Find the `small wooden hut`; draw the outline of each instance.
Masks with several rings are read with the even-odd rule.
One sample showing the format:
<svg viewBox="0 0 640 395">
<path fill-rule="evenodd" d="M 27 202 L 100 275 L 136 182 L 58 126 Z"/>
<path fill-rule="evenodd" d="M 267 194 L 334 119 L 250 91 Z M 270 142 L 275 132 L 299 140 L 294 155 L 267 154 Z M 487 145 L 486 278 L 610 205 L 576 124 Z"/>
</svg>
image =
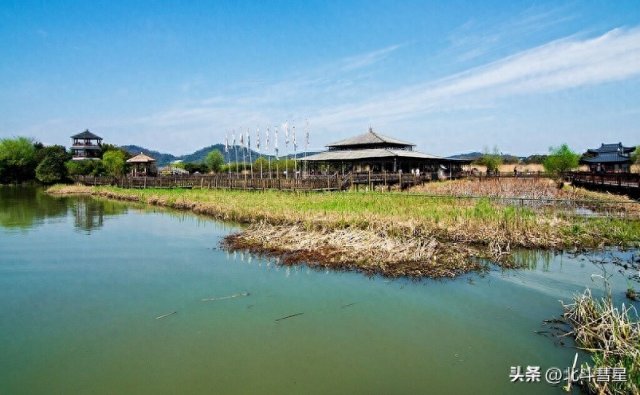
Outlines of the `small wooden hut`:
<svg viewBox="0 0 640 395">
<path fill-rule="evenodd" d="M 131 170 L 130 174 L 135 177 L 138 176 L 153 176 L 157 175 L 156 161 L 153 157 L 148 156 L 141 152 L 141 153 L 127 160 L 127 163 L 131 165 Z"/>
</svg>

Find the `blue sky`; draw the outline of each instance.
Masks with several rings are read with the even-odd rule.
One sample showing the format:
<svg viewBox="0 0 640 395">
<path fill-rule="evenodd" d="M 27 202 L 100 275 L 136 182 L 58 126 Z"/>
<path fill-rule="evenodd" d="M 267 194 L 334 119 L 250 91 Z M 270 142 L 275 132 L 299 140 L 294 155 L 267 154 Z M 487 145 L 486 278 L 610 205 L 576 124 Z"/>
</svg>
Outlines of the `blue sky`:
<svg viewBox="0 0 640 395">
<path fill-rule="evenodd" d="M 578 151 L 607 142 L 640 143 L 640 1 L 511 2 L 499 1 L 193 1 L 187 2 L 129 1 L 0 1 L 0 138 L 25 135 L 47 143 L 70 144 L 69 136 L 88 128 L 116 145 L 136 144 L 179 155 L 221 141 L 232 131 L 273 128 L 287 121 L 300 131 L 309 119 L 312 149 L 321 149 L 324 144 L 366 131 L 369 125 L 381 133 L 415 142 L 422 152 L 446 155 L 497 146 L 501 151 L 516 154 L 545 153 L 549 146 L 566 142 Z"/>
</svg>

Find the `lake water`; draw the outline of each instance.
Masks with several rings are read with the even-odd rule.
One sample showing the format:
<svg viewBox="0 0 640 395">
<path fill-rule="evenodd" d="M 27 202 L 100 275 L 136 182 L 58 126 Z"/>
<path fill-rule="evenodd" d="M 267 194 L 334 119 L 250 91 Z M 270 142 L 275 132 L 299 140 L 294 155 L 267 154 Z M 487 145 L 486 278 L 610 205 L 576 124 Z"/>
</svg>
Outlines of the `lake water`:
<svg viewBox="0 0 640 395">
<path fill-rule="evenodd" d="M 473 274 L 453 280 L 390 280 L 346 272 L 319 271 L 304 267 L 279 267 L 275 262 L 244 254 L 228 254 L 217 247 L 220 239 L 238 227 L 185 213 L 88 198 L 53 198 L 36 189 L 0 186 L 0 394 L 42 393 L 143 394 L 175 393 L 384 394 L 442 393 L 453 394 L 563 393 L 547 383 L 509 383 L 510 366 L 569 367 L 575 352 L 570 341 L 565 347 L 533 331 L 549 330 L 541 321 L 561 315 L 561 301 L 589 286 L 602 294 L 602 282 L 590 276 L 602 270 L 584 256 L 529 254 L 530 269 L 513 271 L 492 270 L 483 275 Z M 622 303 L 628 279 L 612 265 L 604 263 L 612 278 L 614 296 Z M 201 300 L 245 293 L 250 295 L 212 301 Z M 609 254 L 628 261 L 630 253 L 617 252 Z M 275 319 L 299 313 L 303 314 L 279 321 Z M 163 319 L 155 318 L 176 311 Z"/>
</svg>

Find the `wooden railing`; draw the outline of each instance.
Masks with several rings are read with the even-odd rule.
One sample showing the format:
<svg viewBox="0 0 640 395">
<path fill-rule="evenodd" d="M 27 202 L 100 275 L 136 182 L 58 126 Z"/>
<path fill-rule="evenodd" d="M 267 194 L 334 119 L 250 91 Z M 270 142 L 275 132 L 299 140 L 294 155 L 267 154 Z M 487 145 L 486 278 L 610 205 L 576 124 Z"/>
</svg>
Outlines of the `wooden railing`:
<svg viewBox="0 0 640 395">
<path fill-rule="evenodd" d="M 572 173 L 567 173 L 566 178 L 574 184 L 587 184 L 605 186 L 613 186 L 629 188 L 640 188 L 640 174 L 634 173 L 603 173 L 581 172 L 570 172 Z"/>
<path fill-rule="evenodd" d="M 230 173 L 211 175 L 177 175 L 150 177 L 135 177 L 131 176 L 117 177 L 89 176 L 73 176 L 74 181 L 85 185 L 96 186 L 103 186 L 107 185 L 128 188 L 190 188 L 213 189 L 217 188 L 232 189 L 243 189 L 264 190 L 268 189 L 287 190 L 315 190 L 319 191 L 334 190 L 388 188 L 399 185 L 402 189 L 437 179 L 437 174 L 428 173 L 419 175 L 398 173 L 378 173 L 366 172 L 364 173 L 357 173 L 313 175 L 306 175 L 295 177 L 277 177 L 273 175 L 255 175 Z"/>
</svg>

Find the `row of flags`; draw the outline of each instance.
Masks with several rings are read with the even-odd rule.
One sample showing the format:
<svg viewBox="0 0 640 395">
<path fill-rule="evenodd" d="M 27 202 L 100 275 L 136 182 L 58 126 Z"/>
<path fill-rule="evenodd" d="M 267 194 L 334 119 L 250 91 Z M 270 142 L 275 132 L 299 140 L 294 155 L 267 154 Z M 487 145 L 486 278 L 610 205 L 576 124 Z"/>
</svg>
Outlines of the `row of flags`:
<svg viewBox="0 0 640 395">
<path fill-rule="evenodd" d="M 294 152 L 297 151 L 296 126 L 289 127 L 289 123 L 285 122 L 282 126 L 285 134 L 285 145 L 287 149 L 291 141 L 293 144 Z M 239 145 L 246 148 L 251 149 L 251 137 L 250 130 L 247 129 L 246 133 L 240 132 L 239 135 Z M 231 145 L 229 142 L 229 137 L 228 132 L 225 136 L 225 152 L 229 152 L 230 147 L 238 145 L 236 139 L 236 134 L 234 130 L 231 135 L 232 139 Z M 279 151 L 278 146 L 279 136 L 278 138 L 279 130 L 276 126 L 273 133 L 273 147 L 277 156 Z M 270 147 L 270 127 L 267 127 L 265 133 L 265 143 L 264 147 L 265 151 L 269 151 Z M 259 153 L 261 149 L 261 135 L 259 126 L 256 130 L 256 149 Z M 305 151 L 308 150 L 310 136 L 308 120 L 305 129 Z"/>
</svg>

